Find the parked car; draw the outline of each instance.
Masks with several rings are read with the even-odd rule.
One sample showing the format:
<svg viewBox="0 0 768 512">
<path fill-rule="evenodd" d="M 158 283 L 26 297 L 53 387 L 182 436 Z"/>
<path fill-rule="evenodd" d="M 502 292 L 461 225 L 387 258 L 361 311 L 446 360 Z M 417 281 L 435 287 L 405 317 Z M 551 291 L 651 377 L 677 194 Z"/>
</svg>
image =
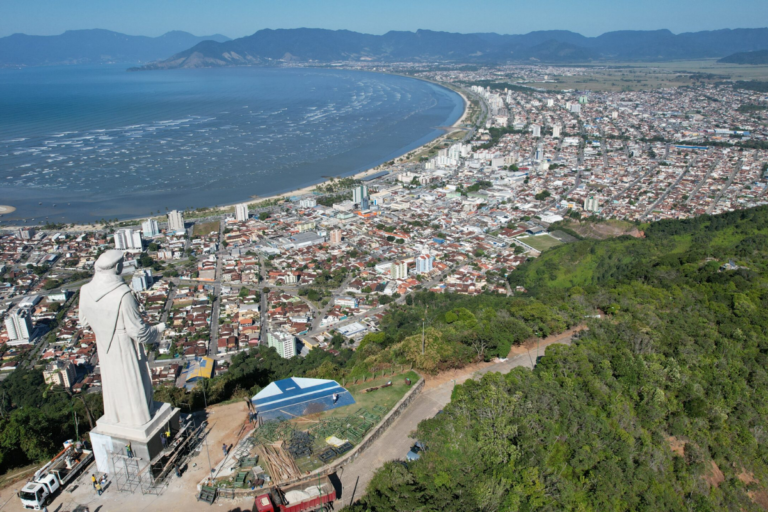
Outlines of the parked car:
<svg viewBox="0 0 768 512">
<path fill-rule="evenodd" d="M 426 451 L 426 447 L 421 441 L 417 441 L 411 448 L 409 452 L 407 453 L 406 458 L 407 461 L 414 461 L 420 459 L 420 452 Z"/>
</svg>

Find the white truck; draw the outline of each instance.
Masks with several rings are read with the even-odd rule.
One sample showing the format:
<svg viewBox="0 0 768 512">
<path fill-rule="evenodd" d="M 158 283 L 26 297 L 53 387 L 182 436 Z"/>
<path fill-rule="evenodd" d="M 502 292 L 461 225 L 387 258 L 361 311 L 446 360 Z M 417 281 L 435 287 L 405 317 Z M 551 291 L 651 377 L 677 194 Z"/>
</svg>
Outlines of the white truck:
<svg viewBox="0 0 768 512">
<path fill-rule="evenodd" d="M 57 455 L 48 463 L 35 473 L 33 479 L 26 484 L 18 494 L 25 509 L 39 510 L 43 509 L 50 498 L 58 491 L 64 487 L 78 475 L 82 470 L 88 466 L 93 459 L 93 451 L 84 449 L 79 442 L 77 445 L 67 442 L 64 450 Z"/>
</svg>

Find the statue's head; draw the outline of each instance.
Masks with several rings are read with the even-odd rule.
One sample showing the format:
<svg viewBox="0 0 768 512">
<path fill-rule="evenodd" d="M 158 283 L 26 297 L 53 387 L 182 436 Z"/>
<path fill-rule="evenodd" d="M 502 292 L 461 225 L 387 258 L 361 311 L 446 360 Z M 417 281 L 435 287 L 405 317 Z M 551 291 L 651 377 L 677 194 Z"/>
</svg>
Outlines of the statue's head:
<svg viewBox="0 0 768 512">
<path fill-rule="evenodd" d="M 123 251 L 117 250 L 107 250 L 99 257 L 95 263 L 95 271 L 98 273 L 113 273 L 118 275 L 122 273 L 124 255 Z"/>
</svg>

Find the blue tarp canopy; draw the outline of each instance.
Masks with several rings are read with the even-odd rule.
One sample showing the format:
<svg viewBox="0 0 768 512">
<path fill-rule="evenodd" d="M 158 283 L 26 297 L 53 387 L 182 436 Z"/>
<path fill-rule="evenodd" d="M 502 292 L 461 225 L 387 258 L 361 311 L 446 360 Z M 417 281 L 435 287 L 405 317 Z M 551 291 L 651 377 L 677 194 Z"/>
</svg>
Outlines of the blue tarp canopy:
<svg viewBox="0 0 768 512">
<path fill-rule="evenodd" d="M 265 420 L 276 419 L 288 419 L 317 413 L 343 406 L 355 404 L 355 400 L 350 393 L 336 382 L 332 380 L 301 378 L 290 378 L 273 382 L 253 397 L 252 401 L 258 412 L 260 417 Z M 338 399 L 334 405 L 333 398 L 334 394 L 338 394 Z"/>
</svg>

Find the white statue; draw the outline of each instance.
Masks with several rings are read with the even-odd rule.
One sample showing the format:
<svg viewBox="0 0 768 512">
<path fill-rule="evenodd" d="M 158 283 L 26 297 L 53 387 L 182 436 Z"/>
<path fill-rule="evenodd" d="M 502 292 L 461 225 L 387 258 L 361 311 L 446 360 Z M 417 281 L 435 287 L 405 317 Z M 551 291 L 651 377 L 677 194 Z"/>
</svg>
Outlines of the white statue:
<svg viewBox="0 0 768 512">
<path fill-rule="evenodd" d="M 95 263 L 95 274 L 91 282 L 83 286 L 80 293 L 79 311 L 81 324 L 90 326 L 95 333 L 101 373 L 105 419 L 110 424 L 128 427 L 140 427 L 152 419 L 154 412 L 153 390 L 146 355 L 142 344 L 156 342 L 159 335 L 166 327 L 163 323 L 151 327 L 141 318 L 137 303 L 129 288 L 120 276 L 122 271 L 123 253 L 117 250 L 109 250 L 102 254 Z"/>
</svg>

